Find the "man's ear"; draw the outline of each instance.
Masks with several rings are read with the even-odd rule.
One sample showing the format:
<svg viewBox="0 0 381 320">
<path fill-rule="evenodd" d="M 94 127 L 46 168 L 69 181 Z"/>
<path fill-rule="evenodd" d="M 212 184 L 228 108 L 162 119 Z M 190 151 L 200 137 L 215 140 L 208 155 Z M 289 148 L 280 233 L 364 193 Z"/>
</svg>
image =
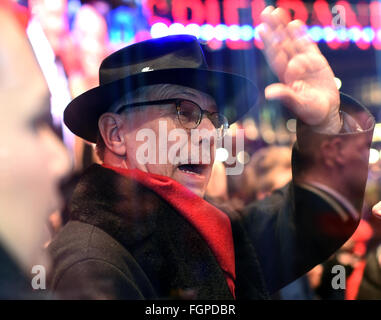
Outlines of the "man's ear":
<svg viewBox="0 0 381 320">
<path fill-rule="evenodd" d="M 125 124 L 121 115 L 114 113 L 103 113 L 99 119 L 98 124 L 99 130 L 104 142 L 107 149 L 108 149 L 116 155 L 120 157 L 126 157 L 126 151 L 125 138 L 123 134 Z"/>
</svg>

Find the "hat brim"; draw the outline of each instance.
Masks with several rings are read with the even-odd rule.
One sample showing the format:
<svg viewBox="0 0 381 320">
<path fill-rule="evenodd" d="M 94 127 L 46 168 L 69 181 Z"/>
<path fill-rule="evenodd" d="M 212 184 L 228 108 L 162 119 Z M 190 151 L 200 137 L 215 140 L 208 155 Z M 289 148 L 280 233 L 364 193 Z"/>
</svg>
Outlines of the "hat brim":
<svg viewBox="0 0 381 320">
<path fill-rule="evenodd" d="M 184 68 L 158 70 L 139 73 L 92 89 L 73 99 L 64 112 L 64 122 L 71 131 L 78 136 L 90 142 L 96 143 L 98 128 L 98 120 L 101 115 L 109 110 L 109 108 L 125 94 L 143 86 L 158 84 L 176 84 L 192 88 L 206 93 L 212 96 L 216 101 L 219 111 L 227 117 L 230 123 L 235 122 L 247 112 L 256 102 L 258 95 L 258 91 L 254 83 L 247 79 L 238 75 L 223 72 L 200 69 Z"/>
</svg>

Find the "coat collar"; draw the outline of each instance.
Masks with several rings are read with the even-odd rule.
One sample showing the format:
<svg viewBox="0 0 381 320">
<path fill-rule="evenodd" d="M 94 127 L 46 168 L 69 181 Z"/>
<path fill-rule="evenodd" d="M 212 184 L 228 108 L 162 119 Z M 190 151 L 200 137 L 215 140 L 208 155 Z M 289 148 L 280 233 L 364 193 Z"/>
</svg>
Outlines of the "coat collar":
<svg viewBox="0 0 381 320">
<path fill-rule="evenodd" d="M 75 189 L 70 203 L 71 219 L 80 221 L 91 224 L 100 228 L 114 237 L 120 242 L 127 247 L 132 245 L 137 242 L 141 241 L 153 233 L 156 227 L 156 221 L 159 210 L 173 210 L 168 204 L 152 191 L 131 179 L 127 179 L 111 170 L 96 164 L 94 164 L 85 171 Z"/>
<path fill-rule="evenodd" d="M 165 211 L 169 213 L 174 210 L 171 206 L 151 190 L 131 179 L 127 179 L 111 170 L 98 165 L 92 165 L 85 171 L 76 187 L 70 204 L 71 214 L 71 219 L 81 221 L 96 226 L 109 234 L 126 247 L 132 247 L 147 238 L 155 232 L 161 212 Z M 236 286 L 241 297 L 265 299 L 269 297 L 265 286 L 261 269 L 254 249 L 248 239 L 245 231 L 240 222 L 240 216 L 229 212 L 229 216 L 232 222 L 234 245 L 238 248 L 236 264 L 237 274 L 246 274 L 243 278 L 237 278 Z M 173 232 L 181 232 L 178 227 Z M 165 270 L 171 270 L 172 264 Z"/>
</svg>

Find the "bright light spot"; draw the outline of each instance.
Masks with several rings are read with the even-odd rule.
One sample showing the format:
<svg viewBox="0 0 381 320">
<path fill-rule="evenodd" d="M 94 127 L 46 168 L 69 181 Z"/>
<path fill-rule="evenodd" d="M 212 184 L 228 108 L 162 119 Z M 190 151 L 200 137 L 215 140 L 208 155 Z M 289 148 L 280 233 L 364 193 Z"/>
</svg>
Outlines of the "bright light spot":
<svg viewBox="0 0 381 320">
<path fill-rule="evenodd" d="M 227 26 L 223 24 L 220 24 L 215 27 L 215 38 L 218 40 L 223 41 L 227 39 L 228 35 L 228 28 Z"/>
<path fill-rule="evenodd" d="M 337 30 L 336 28 L 337 39 L 338 37 L 339 41 L 344 42 L 348 40 L 348 36 L 346 28 L 338 28 Z"/>
<path fill-rule="evenodd" d="M 185 33 L 189 35 L 192 35 L 198 38 L 200 37 L 200 26 L 196 24 L 193 23 L 188 25 L 185 28 Z"/>
<path fill-rule="evenodd" d="M 151 28 L 151 34 L 152 38 L 156 38 L 176 34 L 187 34 L 192 35 L 204 41 L 209 41 L 215 38 L 220 41 L 224 41 L 228 39 L 233 41 L 244 40 L 242 41 L 260 40 L 258 29 L 259 26 L 254 27 L 250 25 L 245 25 L 241 26 L 237 25 L 232 25 L 228 26 L 224 24 L 220 24 L 215 27 L 209 24 L 199 25 L 192 23 L 186 26 L 179 23 L 174 23 L 168 27 L 164 23 L 160 22 L 154 24 Z M 315 25 L 308 28 L 307 32 L 309 36 L 314 42 L 318 42 L 322 40 L 330 42 L 336 39 L 341 42 L 349 41 L 356 42 L 362 40 L 370 44 L 376 37 L 381 43 L 381 29 L 375 30 L 369 26 L 362 29 L 358 27 L 344 28 L 333 28 L 329 26 L 324 27 Z"/>
<path fill-rule="evenodd" d="M 322 28 L 318 26 L 313 26 L 309 28 L 308 33 L 312 40 L 316 42 L 319 42 L 323 37 L 324 36 Z"/>
<path fill-rule="evenodd" d="M 237 161 L 241 163 L 242 164 L 247 164 L 250 160 L 250 154 L 249 156 L 248 152 L 244 151 L 240 151 L 237 155 Z"/>
<path fill-rule="evenodd" d="M 370 149 L 369 158 L 369 162 L 370 164 L 374 164 L 379 161 L 380 157 L 380 154 L 378 150 L 372 148 Z"/>
<path fill-rule="evenodd" d="M 207 41 L 211 40 L 214 36 L 214 28 L 213 26 L 208 24 L 205 24 L 200 27 L 200 38 L 203 40 Z"/>
<path fill-rule="evenodd" d="M 342 83 L 341 79 L 340 79 L 336 77 L 335 76 L 334 80 L 336 84 L 337 89 L 340 89 L 342 85 Z"/>
<path fill-rule="evenodd" d="M 152 25 L 150 33 L 152 38 L 158 38 L 166 36 L 169 34 L 168 26 L 161 22 L 160 22 Z"/>
<path fill-rule="evenodd" d="M 369 43 L 372 42 L 375 36 L 375 33 L 371 27 L 365 27 L 362 32 L 362 37 L 364 41 Z"/>
<path fill-rule="evenodd" d="M 214 51 L 214 50 L 218 50 L 222 48 L 222 46 L 223 42 L 219 40 L 215 39 L 213 39 L 209 41 L 208 40 L 207 44 L 210 49 Z"/>
<path fill-rule="evenodd" d="M 334 40 L 336 38 L 336 34 L 335 30 L 331 27 L 325 27 L 324 30 L 324 38 L 326 42 L 330 42 Z"/>
<path fill-rule="evenodd" d="M 255 27 L 253 31 L 254 37 L 256 40 L 260 40 L 259 30 L 259 26 Z"/>
<path fill-rule="evenodd" d="M 350 40 L 353 42 L 356 42 L 360 40 L 362 35 L 362 34 L 361 30 L 357 27 L 351 27 L 348 32 Z"/>
<path fill-rule="evenodd" d="M 49 11 L 61 11 L 64 5 L 63 6 L 63 1 L 59 0 L 45 0 L 44 3 L 44 5 L 48 12 Z"/>
<path fill-rule="evenodd" d="M 246 118 L 243 122 L 242 124 L 245 131 L 245 135 L 247 139 L 252 140 L 256 140 L 258 137 L 258 131 L 255 122 L 252 118 Z"/>
<path fill-rule="evenodd" d="M 276 139 L 275 132 L 273 130 L 269 129 L 266 129 L 262 131 L 262 137 L 265 142 L 269 144 L 273 144 L 274 143 Z"/>
<path fill-rule="evenodd" d="M 185 29 L 184 25 L 183 25 L 179 23 L 173 23 L 175 24 L 171 24 L 169 28 L 169 35 L 176 35 L 183 34 L 185 33 Z"/>
<path fill-rule="evenodd" d="M 240 29 L 240 36 L 243 41 L 248 41 L 252 40 L 252 39 L 254 35 L 253 28 L 249 25 L 242 25 Z"/>
<path fill-rule="evenodd" d="M 221 162 L 223 162 L 227 160 L 229 156 L 229 155 L 228 151 L 224 148 L 218 148 L 217 150 L 216 148 L 216 153 L 215 160 Z"/>
<path fill-rule="evenodd" d="M 296 119 L 290 119 L 286 122 L 286 126 L 289 131 L 294 133 L 295 131 L 296 133 Z"/>
<path fill-rule="evenodd" d="M 239 128 L 237 123 L 236 122 L 232 124 L 231 124 L 228 129 L 227 134 L 228 134 L 234 137 L 235 135 L 236 137 L 236 132 Z"/>
<path fill-rule="evenodd" d="M 232 25 L 228 27 L 228 38 L 233 41 L 237 41 L 240 40 L 240 27 L 237 25 Z"/>
</svg>

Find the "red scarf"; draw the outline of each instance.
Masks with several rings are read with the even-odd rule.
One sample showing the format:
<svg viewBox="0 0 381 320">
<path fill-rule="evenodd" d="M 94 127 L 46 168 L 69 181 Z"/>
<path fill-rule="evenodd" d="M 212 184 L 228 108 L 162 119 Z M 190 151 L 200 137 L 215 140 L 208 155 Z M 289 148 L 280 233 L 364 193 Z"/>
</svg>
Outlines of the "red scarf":
<svg viewBox="0 0 381 320">
<path fill-rule="evenodd" d="M 106 168 L 113 170 L 121 175 L 135 180 L 153 191 L 166 201 L 191 223 L 204 239 L 212 251 L 224 273 L 228 286 L 235 299 L 235 261 L 233 239 L 230 221 L 227 215 L 176 181 L 168 177 L 145 172 L 137 169 L 126 169 L 103 165 Z"/>
</svg>

